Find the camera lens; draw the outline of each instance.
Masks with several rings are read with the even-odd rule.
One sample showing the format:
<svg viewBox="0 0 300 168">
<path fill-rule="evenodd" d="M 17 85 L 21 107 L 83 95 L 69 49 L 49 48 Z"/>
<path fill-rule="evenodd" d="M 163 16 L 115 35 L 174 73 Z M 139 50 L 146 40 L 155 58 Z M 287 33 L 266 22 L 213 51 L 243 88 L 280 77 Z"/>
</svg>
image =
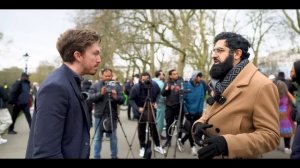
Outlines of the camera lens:
<svg viewBox="0 0 300 168">
<path fill-rule="evenodd" d="M 147 80 L 145 80 L 143 84 L 144 86 L 144 88 L 151 88 L 151 82 L 148 78 Z"/>
</svg>

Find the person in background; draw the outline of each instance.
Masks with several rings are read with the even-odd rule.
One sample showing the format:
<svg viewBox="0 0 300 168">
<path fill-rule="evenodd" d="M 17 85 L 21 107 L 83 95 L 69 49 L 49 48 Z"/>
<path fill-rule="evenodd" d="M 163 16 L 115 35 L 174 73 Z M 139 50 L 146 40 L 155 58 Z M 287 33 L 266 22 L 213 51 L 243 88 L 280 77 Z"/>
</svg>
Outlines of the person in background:
<svg viewBox="0 0 300 168">
<path fill-rule="evenodd" d="M 7 128 L 12 124 L 12 120 L 11 116 L 7 107 L 7 103 L 9 99 L 9 97 L 3 86 L 0 85 L 0 144 L 8 143 L 7 142 L 8 140 L 2 137 Z"/>
<path fill-rule="evenodd" d="M 165 121 L 165 97 L 164 97 L 160 94 L 158 98 L 156 104 L 157 102 L 156 120 L 158 131 L 158 132 L 160 136 L 161 140 L 165 140 L 166 138 L 166 137 L 162 135 L 163 130 Z M 161 71 L 163 70 L 159 70 L 155 72 L 155 78 L 152 79 L 153 81 L 157 83 L 160 89 L 161 93 L 164 86 L 164 82 L 165 74 Z"/>
<path fill-rule="evenodd" d="M 279 115 L 280 123 L 280 134 L 282 138 L 283 136 L 284 142 L 284 152 L 288 154 L 292 153 L 291 152 L 290 146 L 291 138 L 293 134 L 294 125 L 290 114 L 291 110 L 290 106 L 289 93 L 288 88 L 285 82 L 281 80 L 276 80 L 275 83 L 278 89 L 280 101 L 279 99 L 279 111 L 280 117 Z"/>
<path fill-rule="evenodd" d="M 152 81 L 148 72 L 145 72 L 141 74 L 140 81 L 132 87 L 129 98 L 129 104 L 132 106 L 134 113 L 138 114 L 139 121 L 138 122 L 138 136 L 140 147 L 139 157 L 145 157 L 148 153 L 151 149 L 148 145 L 147 147 L 146 138 L 146 130 L 147 122 L 150 129 L 147 131 L 150 131 L 152 138 L 151 138 L 154 142 L 155 145 L 154 150 L 160 153 L 161 154 L 165 154 L 166 151 L 161 147 L 159 137 L 154 119 L 153 120 L 153 115 L 155 116 L 156 115 L 156 111 L 149 110 L 149 108 L 155 110 L 156 110 L 155 107 L 156 101 L 160 93 L 160 89 L 156 82 Z M 146 106 L 146 104 L 148 100 L 148 106 L 147 108 Z M 148 137 L 148 141 L 149 139 L 151 137 Z M 150 113 L 153 112 L 153 114 Z"/>
<path fill-rule="evenodd" d="M 291 93 L 294 97 L 294 93 L 297 89 L 295 85 L 293 84 L 292 80 L 286 79 L 285 77 L 285 73 L 281 71 L 279 73 L 278 71 L 277 80 L 281 80 L 281 81 L 285 82 L 286 86 L 287 85 L 289 93 Z"/>
<path fill-rule="evenodd" d="M 101 159 L 101 155 L 103 136 L 104 131 L 108 137 L 109 136 L 110 140 L 110 144 L 111 156 L 112 159 L 117 159 L 118 157 L 117 125 L 118 113 L 118 105 L 123 104 L 125 100 L 124 96 L 122 95 L 122 91 L 121 87 L 112 80 L 113 74 L 112 69 L 104 68 L 99 75 L 102 79 L 98 83 L 93 85 L 89 90 L 90 96 L 89 100 L 95 103 L 95 110 L 94 114 L 95 120 L 95 127 L 94 150 L 94 159 Z M 110 122 L 113 121 L 111 130 L 106 130 L 103 126 L 106 122 Z M 112 102 L 109 105 L 109 99 Z M 111 106 L 111 111 L 109 110 Z"/>
<path fill-rule="evenodd" d="M 166 83 L 164 87 L 162 92 L 162 96 L 166 97 L 166 108 L 165 113 L 166 127 L 166 131 L 167 139 L 163 147 L 170 147 L 171 145 L 171 141 L 172 135 L 170 135 L 170 131 L 172 123 L 176 120 L 178 120 L 179 115 L 180 111 L 180 98 L 179 100 L 180 93 L 179 93 L 181 85 L 184 82 L 182 78 L 178 76 L 178 72 L 174 69 L 171 69 L 168 74 L 169 75 L 169 79 Z M 181 132 L 179 132 L 178 138 L 181 138 Z M 180 119 L 182 122 L 183 116 L 181 114 L 182 118 Z M 176 144 L 178 145 L 177 141 Z"/>
<path fill-rule="evenodd" d="M 297 95 L 296 100 L 295 98 L 294 105 L 295 103 L 297 113 L 296 114 L 296 118 L 297 126 L 295 135 L 293 139 L 292 150 L 291 155 L 291 159 L 300 159 L 300 86 L 300 60 L 298 60 L 294 62 L 292 67 L 291 70 L 290 76 L 292 80 L 293 81 L 294 81 L 298 84 Z"/>
<path fill-rule="evenodd" d="M 178 139 L 178 143 L 182 146 L 178 150 L 184 149 L 183 145 L 188 138 L 190 144 L 191 150 L 191 154 L 195 156 L 197 155 L 197 151 L 193 138 L 191 134 L 191 127 L 194 122 L 201 117 L 203 111 L 206 92 L 206 84 L 202 78 L 202 72 L 198 71 L 194 71 L 189 81 L 184 84 L 184 89 L 186 92 L 184 95 L 184 109 L 185 121 L 184 128 L 186 132 L 186 133 L 182 139 Z"/>
<path fill-rule="evenodd" d="M 13 122 L 10 126 L 8 130 L 8 134 L 17 134 L 17 133 L 14 129 L 15 124 L 21 110 L 22 111 L 23 111 L 30 129 L 31 125 L 31 122 L 32 120 L 30 112 L 30 107 L 32 99 L 31 100 L 30 90 L 31 86 L 30 85 L 29 76 L 27 73 L 23 72 L 21 75 L 21 79 L 16 81 L 11 88 L 10 97 L 9 95 L 10 99 L 9 103 L 13 106 L 12 116 L 12 120 Z"/>
<path fill-rule="evenodd" d="M 130 93 L 131 89 L 132 88 L 134 84 L 138 83 L 139 79 L 139 74 L 134 74 L 136 75 L 133 75 L 131 79 L 127 81 L 124 87 L 124 89 L 125 87 L 124 92 L 127 96 L 129 98 Z M 132 109 L 130 104 L 128 102 L 127 113 L 128 120 L 131 120 L 132 118 L 134 119 L 138 119 L 136 114 L 133 113 L 133 117 L 131 117 L 131 109 Z"/>
<path fill-rule="evenodd" d="M 37 82 L 33 82 L 32 90 L 33 102 L 35 99 L 39 88 L 39 84 Z"/>
</svg>

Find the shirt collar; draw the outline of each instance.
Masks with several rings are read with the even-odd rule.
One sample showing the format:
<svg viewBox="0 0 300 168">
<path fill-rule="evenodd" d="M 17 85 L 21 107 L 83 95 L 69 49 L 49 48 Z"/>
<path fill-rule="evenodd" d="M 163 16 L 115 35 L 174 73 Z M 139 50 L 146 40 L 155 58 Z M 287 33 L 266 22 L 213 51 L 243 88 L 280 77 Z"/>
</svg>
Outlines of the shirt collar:
<svg viewBox="0 0 300 168">
<path fill-rule="evenodd" d="M 66 66 L 68 70 L 69 69 L 76 83 L 80 90 L 81 90 L 81 84 L 84 79 L 84 78 L 79 75 L 73 71 L 67 66 L 64 64 L 65 68 Z"/>
</svg>

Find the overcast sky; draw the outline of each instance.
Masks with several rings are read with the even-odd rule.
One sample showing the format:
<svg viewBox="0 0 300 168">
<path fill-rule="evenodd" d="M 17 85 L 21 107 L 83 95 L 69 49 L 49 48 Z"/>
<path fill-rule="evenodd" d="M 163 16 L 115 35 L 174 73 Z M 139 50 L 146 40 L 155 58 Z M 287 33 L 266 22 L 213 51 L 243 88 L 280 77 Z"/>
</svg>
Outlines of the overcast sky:
<svg viewBox="0 0 300 168">
<path fill-rule="evenodd" d="M 16 66 L 23 69 L 25 68 L 25 60 L 23 56 L 26 52 L 30 56 L 28 60 L 28 72 L 34 72 L 40 61 L 47 61 L 51 63 L 60 55 L 56 49 L 56 43 L 57 39 L 62 32 L 69 28 L 73 28 L 76 26 L 72 21 L 72 16 L 74 16 L 75 10 L 0 10 L 0 30 L 3 34 L 3 38 L 0 42 L 0 69 Z"/>
<path fill-rule="evenodd" d="M 34 72 L 41 61 L 47 61 L 52 64 L 58 57 L 59 60 L 59 55 L 56 49 L 56 43 L 57 39 L 61 33 L 70 28 L 74 28 L 75 24 L 73 23 L 72 18 L 75 14 L 75 10 L 48 10 L 0 10 L 0 32 L 4 35 L 2 40 L 0 40 L 0 69 L 16 66 L 23 69 L 25 68 L 25 60 L 23 56 L 25 53 L 29 53 L 28 66 L 28 72 Z M 272 33 L 266 37 L 268 47 L 261 45 L 260 55 L 265 56 L 271 52 L 283 49 L 287 49 L 291 46 L 289 41 L 287 41 L 288 37 L 283 38 L 279 40 Z M 251 59 L 253 56 L 251 52 Z"/>
</svg>

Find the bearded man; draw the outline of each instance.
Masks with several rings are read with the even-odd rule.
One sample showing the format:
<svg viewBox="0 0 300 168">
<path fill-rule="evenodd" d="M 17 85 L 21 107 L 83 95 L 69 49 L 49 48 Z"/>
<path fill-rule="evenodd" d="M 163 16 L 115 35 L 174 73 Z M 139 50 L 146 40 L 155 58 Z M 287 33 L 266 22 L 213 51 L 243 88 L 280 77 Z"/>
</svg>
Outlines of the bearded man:
<svg viewBox="0 0 300 168">
<path fill-rule="evenodd" d="M 214 63 L 210 70 L 211 80 L 208 85 L 212 91 L 207 101 L 207 107 L 201 118 L 195 121 L 192 128 L 192 133 L 196 143 L 202 147 L 198 152 L 198 159 L 215 158 L 257 158 L 262 157 L 262 154 L 273 150 L 277 148 L 280 142 L 279 127 L 279 114 L 278 110 L 279 104 L 279 95 L 276 87 L 273 82 L 263 75 L 253 63 L 248 60 L 250 55 L 248 51 L 250 47 L 249 41 L 242 36 L 238 34 L 230 32 L 222 32 L 215 37 L 214 42 L 214 47 L 211 54 Z"/>
</svg>

